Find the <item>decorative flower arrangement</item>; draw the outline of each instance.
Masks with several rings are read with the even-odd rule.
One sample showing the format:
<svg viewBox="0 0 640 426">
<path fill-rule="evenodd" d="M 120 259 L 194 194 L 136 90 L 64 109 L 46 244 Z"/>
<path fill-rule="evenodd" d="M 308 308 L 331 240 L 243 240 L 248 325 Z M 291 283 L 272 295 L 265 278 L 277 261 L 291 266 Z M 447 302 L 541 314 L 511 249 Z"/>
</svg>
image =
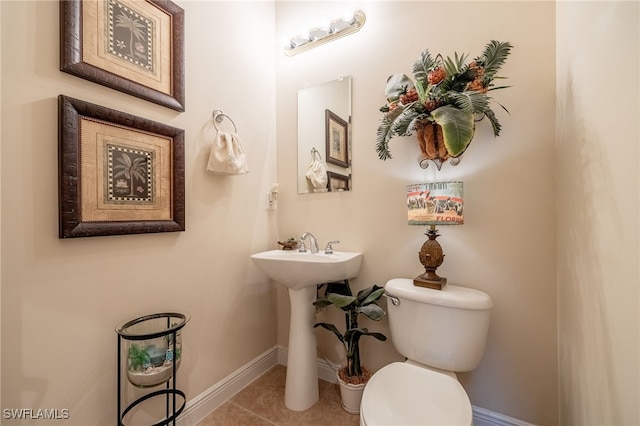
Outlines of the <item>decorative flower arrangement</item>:
<svg viewBox="0 0 640 426">
<path fill-rule="evenodd" d="M 385 160 L 392 158 L 389 148 L 389 140 L 395 136 L 410 136 L 415 130 L 424 158 L 434 161 L 439 170 L 443 162 L 450 159 L 453 165 L 458 164 L 462 154 L 468 147 L 474 135 L 475 122 L 487 118 L 491 123 L 495 136 L 499 136 L 501 126 L 489 104 L 491 99 L 488 92 L 510 86 L 494 86 L 493 79 L 503 78 L 496 75 L 510 53 L 512 46 L 509 42 L 490 41 L 486 46 L 482 54 L 467 64 L 467 54 L 444 58 L 439 53 L 434 59 L 426 48 L 412 67 L 413 81 L 406 74 L 395 74 L 388 78 L 386 89 L 387 104 L 380 108 L 384 115 L 378 128 L 376 150 L 380 159 Z M 504 106 L 500 106 L 508 112 Z"/>
</svg>

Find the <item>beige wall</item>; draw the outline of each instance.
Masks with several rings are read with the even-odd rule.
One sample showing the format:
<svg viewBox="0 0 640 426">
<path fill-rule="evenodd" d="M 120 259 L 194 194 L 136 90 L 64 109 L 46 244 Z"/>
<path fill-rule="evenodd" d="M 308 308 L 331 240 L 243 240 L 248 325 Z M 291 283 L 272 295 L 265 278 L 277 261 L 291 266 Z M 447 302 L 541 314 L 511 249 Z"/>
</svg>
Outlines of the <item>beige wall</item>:
<svg viewBox="0 0 640 426">
<path fill-rule="evenodd" d="M 416 254 L 425 237 L 420 229 L 405 225 L 403 185 L 438 179 L 464 179 L 467 205 L 465 226 L 440 229 L 447 258 L 440 270 L 451 282 L 487 291 L 495 301 L 487 352 L 477 371 L 460 376 L 473 404 L 536 424 L 558 424 L 558 401 L 561 424 L 638 424 L 638 340 L 638 120 L 620 121 L 619 104 L 628 117 L 638 117 L 638 3 L 615 4 L 503 2 L 396 2 L 286 3 L 255 3 L 177 1 L 186 11 L 187 112 L 180 114 L 58 71 L 58 2 L 1 2 L 2 210 L 1 280 L 2 310 L 2 408 L 70 408 L 73 425 L 112 425 L 115 414 L 115 324 L 138 315 L 168 309 L 189 312 L 193 318 L 185 330 L 185 362 L 180 372 L 188 397 L 193 398 L 276 343 L 287 345 L 288 303 L 286 292 L 268 283 L 249 263 L 248 254 L 272 247 L 275 240 L 312 230 L 322 243 L 340 238 L 339 249 L 364 251 L 365 261 L 355 289 L 422 272 Z M 186 129 L 187 233 L 58 240 L 57 236 L 57 95 L 61 93 Z M 516 46 L 503 72 L 514 87 L 495 95 L 512 113 L 497 112 L 505 129 L 495 140 L 484 122 L 459 166 L 422 170 L 416 166 L 417 148 L 411 138 L 392 140 L 393 161 L 381 162 L 375 155 L 375 133 L 384 99 L 384 82 L 390 73 L 410 72 L 410 65 L 424 47 L 447 55 L 455 51 L 477 55 L 489 39 L 509 40 Z M 353 75 L 354 192 L 346 194 L 296 194 L 296 89 L 333 79 L 341 75 Z M 210 112 L 222 108 L 237 123 L 249 155 L 250 175 L 224 179 L 205 173 Z M 287 59 L 271 37 L 276 17 L 276 39 L 340 14 L 348 4 L 366 11 L 367 23 L 359 34 Z M 364 362 L 374 369 L 400 357 L 389 342 L 365 341 Z M 276 179 L 281 183 L 277 234 L 276 213 L 266 211 L 265 192 Z M 320 352 L 334 362 L 338 357 L 332 337 L 320 333 Z M 557 338 L 560 343 L 560 400 L 557 391 Z M 113 279 L 100 272 L 115 267 L 122 278 Z M 365 325 L 388 333 L 387 323 Z M 558 146 L 554 141 L 558 108 Z M 633 61 L 618 66 L 615 57 Z"/>
<path fill-rule="evenodd" d="M 340 239 L 339 249 L 365 252 L 361 274 L 352 284 L 358 289 L 396 277 L 413 277 L 423 271 L 416 254 L 425 238 L 423 229 L 406 225 L 404 185 L 440 179 L 462 179 L 465 184 L 465 226 L 440 228 L 446 259 L 439 271 L 453 283 L 483 290 L 491 295 L 495 302 L 486 354 L 476 372 L 460 375 L 473 404 L 536 424 L 557 424 L 557 335 L 556 331 L 555 166 L 555 61 L 554 4 L 546 2 L 339 2 L 338 3 L 276 2 L 278 40 L 297 30 L 340 15 L 348 5 L 365 10 L 367 22 L 359 33 L 293 57 L 277 56 L 278 176 L 281 186 L 279 228 L 281 237 L 298 236 L 305 231 L 312 231 L 323 245 L 329 240 Z M 425 171 L 417 166 L 418 148 L 413 138 L 396 138 L 390 142 L 394 159 L 383 163 L 376 157 L 375 140 L 386 79 L 391 73 L 410 73 L 412 63 L 424 48 L 452 56 L 455 50 L 477 56 L 490 39 L 511 41 L 515 47 L 502 73 L 513 88 L 495 93 L 495 98 L 509 109 L 510 115 L 496 107 L 504 132 L 495 140 L 486 121 L 479 124 L 474 140 L 458 167 L 446 165 L 437 173 L 432 165 Z M 353 75 L 353 192 L 338 194 L 296 194 L 296 93 L 299 88 L 333 79 L 341 75 Z M 364 362 L 374 370 L 399 357 L 390 342 L 382 343 L 372 339 L 365 341 Z M 288 319 L 286 292 L 279 288 L 278 342 L 287 345 Z M 334 338 L 319 331 L 321 353 L 337 361 Z M 386 320 L 381 324 L 366 324 L 371 328 L 388 332 Z"/>
<path fill-rule="evenodd" d="M 2 267 L 2 244 L 0 244 L 0 303 L 2 299 L 2 279 L 1 275 Z M 2 33 L 0 30 L 0 82 L 2 82 L 2 67 L 3 59 L 1 54 L 2 50 Z M 2 133 L 0 130 L 0 187 L 1 189 L 2 177 L 2 163 L 1 158 L 2 148 L 1 150 L 2 142 Z M 0 199 L 0 243 L 2 240 L 2 208 L 1 210 L 2 203 L 1 196 Z M 0 339 L 0 384 L 2 375 L 1 371 L 2 361 L 2 339 Z M 2 397 L 2 386 L 0 385 L 0 407 L 4 407 Z M 0 129 L 2 129 L 3 123 L 2 113 L 0 113 Z M 0 308 L 0 331 L 2 328 L 2 324 L 1 305 Z M 0 103 L 2 98 L 2 88 L 3 84 L 0 84 Z M 2 9 L 0 6 L 0 23 L 2 19 Z"/>
<path fill-rule="evenodd" d="M 638 2 L 559 2 L 557 6 L 557 123 L 558 206 L 557 210 L 558 252 L 560 403 L 561 423 L 568 425 L 640 425 L 640 365 L 639 337 L 640 333 L 639 250 L 639 176 L 638 169 L 640 132 L 638 120 L 640 116 L 639 99 L 640 8 Z M 611 70 L 611 78 L 604 78 Z"/>
<path fill-rule="evenodd" d="M 173 310 L 191 313 L 191 321 L 184 330 L 185 359 L 179 372 L 180 385 L 191 399 L 276 344 L 276 322 L 273 286 L 250 265 L 249 254 L 268 248 L 273 238 L 272 216 L 267 212 L 265 192 L 275 180 L 275 122 L 274 12 L 272 3 L 177 2 L 186 11 L 186 113 L 179 113 L 58 71 L 58 1 L 1 2 L 2 65 L 2 408 L 69 408 L 69 425 L 113 425 L 116 417 L 116 324 L 143 314 Z M 57 94 L 64 94 L 185 129 L 187 232 L 59 240 L 57 234 Z M 212 136 L 211 112 L 220 108 L 235 121 L 246 148 L 251 171 L 248 175 L 224 178 L 208 174 L 205 169 Z"/>
</svg>

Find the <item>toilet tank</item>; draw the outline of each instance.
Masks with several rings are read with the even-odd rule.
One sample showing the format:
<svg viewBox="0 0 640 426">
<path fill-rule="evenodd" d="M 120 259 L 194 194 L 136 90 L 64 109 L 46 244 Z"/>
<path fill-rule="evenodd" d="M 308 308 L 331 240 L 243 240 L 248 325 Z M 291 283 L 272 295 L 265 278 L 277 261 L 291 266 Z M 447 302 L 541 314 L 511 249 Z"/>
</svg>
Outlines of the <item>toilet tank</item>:
<svg viewBox="0 0 640 426">
<path fill-rule="evenodd" d="M 392 279 L 384 286 L 389 296 L 394 296 L 399 300 L 399 304 L 387 303 L 388 316 L 393 344 L 398 352 L 409 359 L 431 367 L 452 372 L 464 372 L 474 370 L 482 359 L 489 327 L 490 311 L 493 305 L 490 296 L 482 291 L 448 284 L 441 290 L 430 289 L 413 285 L 413 279 Z"/>
</svg>

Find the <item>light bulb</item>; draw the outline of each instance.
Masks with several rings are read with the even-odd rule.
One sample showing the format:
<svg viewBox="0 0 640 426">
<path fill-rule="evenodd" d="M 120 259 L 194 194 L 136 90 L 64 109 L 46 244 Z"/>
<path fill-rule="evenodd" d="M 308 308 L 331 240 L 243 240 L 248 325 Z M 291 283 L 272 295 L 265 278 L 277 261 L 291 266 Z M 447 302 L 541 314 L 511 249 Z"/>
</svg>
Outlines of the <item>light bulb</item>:
<svg viewBox="0 0 640 426">
<path fill-rule="evenodd" d="M 354 21 L 354 14 L 353 10 L 345 10 L 343 13 L 342 19 L 350 24 L 352 24 Z"/>
</svg>

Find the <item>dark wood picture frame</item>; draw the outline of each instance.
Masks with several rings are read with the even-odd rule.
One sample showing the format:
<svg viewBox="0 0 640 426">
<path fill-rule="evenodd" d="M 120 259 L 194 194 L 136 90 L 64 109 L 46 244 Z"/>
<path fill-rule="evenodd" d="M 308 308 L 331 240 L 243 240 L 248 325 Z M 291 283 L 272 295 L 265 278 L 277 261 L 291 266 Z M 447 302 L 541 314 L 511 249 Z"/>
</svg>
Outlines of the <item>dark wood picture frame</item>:
<svg viewBox="0 0 640 426">
<path fill-rule="evenodd" d="M 184 130 L 76 99 L 61 95 L 58 97 L 59 115 L 59 237 L 64 238 L 185 231 L 185 191 Z"/>
<path fill-rule="evenodd" d="M 329 192 L 346 191 L 350 191 L 350 176 L 347 176 L 336 173 L 335 172 L 327 171 L 328 182 L 327 183 L 327 189 Z"/>
<path fill-rule="evenodd" d="M 326 161 L 333 164 L 346 168 L 349 167 L 349 147 L 348 126 L 347 122 L 328 109 L 325 109 L 325 126 L 326 148 Z"/>
<path fill-rule="evenodd" d="M 79 77 L 181 112 L 185 111 L 184 28 L 184 10 L 169 0 L 148 0 L 134 3 L 139 10 L 134 10 L 122 4 L 117 0 L 102 1 L 90 0 L 60 0 L 60 70 Z M 117 8 L 116 14 L 103 13 L 102 8 Z M 89 13 L 87 9 L 96 10 L 101 13 Z"/>
</svg>

